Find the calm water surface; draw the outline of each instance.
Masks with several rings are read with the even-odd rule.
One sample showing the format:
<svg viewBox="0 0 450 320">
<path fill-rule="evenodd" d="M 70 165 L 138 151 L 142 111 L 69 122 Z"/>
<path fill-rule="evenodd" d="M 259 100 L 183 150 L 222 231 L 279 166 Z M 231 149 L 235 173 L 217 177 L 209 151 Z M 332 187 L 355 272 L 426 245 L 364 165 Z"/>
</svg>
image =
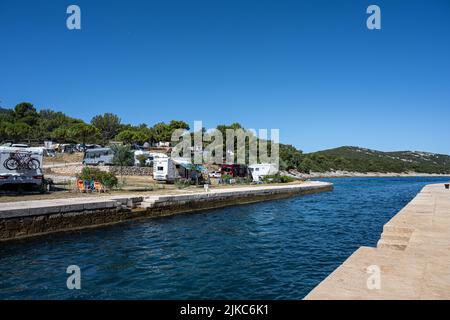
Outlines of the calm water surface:
<svg viewBox="0 0 450 320">
<path fill-rule="evenodd" d="M 385 223 L 413 198 L 425 184 L 448 181 L 448 178 L 353 178 L 349 179 L 326 179 L 335 183 L 335 190 L 331 192 L 249 205 L 233 207 L 153 220 L 137 221 L 100 229 L 54 235 L 23 241 L 0 244 L 0 299 L 228 299 L 301 299 L 360 246 L 375 246 Z M 70 265 L 79 265 L 82 273 L 82 290 L 72 291 L 66 288 L 66 268 Z"/>
</svg>

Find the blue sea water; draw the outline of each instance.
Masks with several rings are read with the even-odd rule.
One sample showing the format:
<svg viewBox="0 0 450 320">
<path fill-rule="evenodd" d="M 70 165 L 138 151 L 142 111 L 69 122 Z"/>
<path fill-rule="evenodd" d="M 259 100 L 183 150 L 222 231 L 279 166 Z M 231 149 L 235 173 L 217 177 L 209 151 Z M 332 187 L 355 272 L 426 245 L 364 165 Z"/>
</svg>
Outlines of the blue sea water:
<svg viewBox="0 0 450 320">
<path fill-rule="evenodd" d="M 383 225 L 403 207 L 427 184 L 448 181 L 448 178 L 345 178 L 341 179 L 324 179 L 335 184 L 335 191 L 267 202 L 226 208 L 164 218 L 130 222 L 103 228 L 47 236 L 26 240 L 0 244 L 0 299 L 301 299 L 360 246 L 375 246 L 382 231 Z M 68 290 L 66 284 L 67 277 L 66 270 L 69 265 L 78 265 L 81 270 L 81 290 Z"/>
</svg>

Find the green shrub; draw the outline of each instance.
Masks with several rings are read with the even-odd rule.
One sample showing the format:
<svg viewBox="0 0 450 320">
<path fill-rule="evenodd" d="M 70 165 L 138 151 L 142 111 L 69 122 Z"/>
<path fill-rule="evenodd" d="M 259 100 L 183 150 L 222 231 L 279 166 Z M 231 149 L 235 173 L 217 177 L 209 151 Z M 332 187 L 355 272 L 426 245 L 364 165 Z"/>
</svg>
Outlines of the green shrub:
<svg viewBox="0 0 450 320">
<path fill-rule="evenodd" d="M 237 184 L 248 184 L 252 182 L 253 180 L 251 176 L 246 176 L 248 177 L 239 177 L 235 178 Z"/>
<path fill-rule="evenodd" d="M 77 174 L 77 178 L 81 180 L 92 180 L 97 181 L 103 184 L 106 188 L 111 189 L 117 186 L 118 184 L 118 179 L 113 173 L 101 171 L 100 169 L 96 168 L 88 167 L 84 167 L 82 171 L 78 176 Z"/>
<path fill-rule="evenodd" d="M 111 189 L 117 186 L 118 184 L 118 180 L 116 176 L 112 173 L 107 172 L 103 172 L 103 173 L 100 178 L 100 182 L 108 189 Z"/>
<path fill-rule="evenodd" d="M 226 184 L 230 183 L 230 180 L 234 178 L 232 176 L 228 174 L 225 174 L 221 176 L 221 179 L 222 183 L 228 183 Z"/>
<path fill-rule="evenodd" d="M 176 188 L 181 189 L 187 188 L 188 187 L 192 185 L 192 182 L 186 179 L 177 179 L 174 184 Z"/>
<path fill-rule="evenodd" d="M 269 175 L 264 177 L 263 180 L 266 183 L 289 183 L 294 181 L 295 179 L 289 176 L 285 176 L 277 174 L 275 175 Z"/>
</svg>

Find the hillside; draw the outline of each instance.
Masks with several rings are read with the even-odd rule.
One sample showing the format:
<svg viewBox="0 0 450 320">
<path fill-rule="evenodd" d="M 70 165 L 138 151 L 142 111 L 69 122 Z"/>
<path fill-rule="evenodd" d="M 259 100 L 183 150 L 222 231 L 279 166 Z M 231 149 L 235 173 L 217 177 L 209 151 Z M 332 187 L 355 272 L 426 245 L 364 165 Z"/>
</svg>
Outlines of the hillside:
<svg viewBox="0 0 450 320">
<path fill-rule="evenodd" d="M 357 147 L 344 146 L 343 147 L 321 151 L 308 154 L 304 154 L 299 169 L 304 172 L 314 171 L 314 172 L 337 171 L 335 170 L 358 172 L 393 172 L 398 173 L 407 172 L 430 173 L 450 173 L 450 156 L 446 155 L 414 151 L 383 152 Z"/>
<path fill-rule="evenodd" d="M 10 109 L 0 108 L 0 144 L 5 142 L 39 144 L 46 140 L 50 140 L 60 143 L 96 143 L 107 145 L 111 140 L 123 142 L 127 144 L 141 144 L 148 142 L 169 141 L 175 129 L 189 129 L 188 123 L 174 119 L 168 123 L 159 122 L 150 127 L 145 123 L 135 126 L 121 122 L 119 116 L 109 113 L 93 117 L 89 124 L 63 113 L 47 109 L 38 110 L 30 103 L 23 102 Z M 291 145 L 280 144 L 280 169 L 285 170 L 294 169 L 303 173 L 316 172 L 345 171 L 365 173 L 367 172 L 394 173 L 415 172 L 420 173 L 450 173 L 450 156 L 416 151 L 383 152 L 357 147 L 343 147 L 306 154 Z M 238 122 L 230 125 L 218 125 L 217 130 L 223 132 L 227 129 L 239 129 L 243 128 Z"/>
</svg>

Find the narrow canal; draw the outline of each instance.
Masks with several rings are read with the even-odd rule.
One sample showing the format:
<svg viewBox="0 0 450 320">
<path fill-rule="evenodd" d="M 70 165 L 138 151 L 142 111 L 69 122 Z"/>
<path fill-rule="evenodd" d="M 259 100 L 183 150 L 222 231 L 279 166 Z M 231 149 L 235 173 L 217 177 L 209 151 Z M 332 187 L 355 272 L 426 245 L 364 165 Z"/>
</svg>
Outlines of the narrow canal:
<svg viewBox="0 0 450 320">
<path fill-rule="evenodd" d="M 301 299 L 360 246 L 375 246 L 384 224 L 404 206 L 427 184 L 448 181 L 448 178 L 346 178 L 342 179 L 325 179 L 335 184 L 335 191 L 306 196 L 151 220 L 136 221 L 105 228 L 47 236 L 33 239 L 0 244 L 0 299 L 290 299 Z M 81 269 L 81 290 L 68 290 L 66 268 L 70 265 L 78 265 Z"/>
</svg>

